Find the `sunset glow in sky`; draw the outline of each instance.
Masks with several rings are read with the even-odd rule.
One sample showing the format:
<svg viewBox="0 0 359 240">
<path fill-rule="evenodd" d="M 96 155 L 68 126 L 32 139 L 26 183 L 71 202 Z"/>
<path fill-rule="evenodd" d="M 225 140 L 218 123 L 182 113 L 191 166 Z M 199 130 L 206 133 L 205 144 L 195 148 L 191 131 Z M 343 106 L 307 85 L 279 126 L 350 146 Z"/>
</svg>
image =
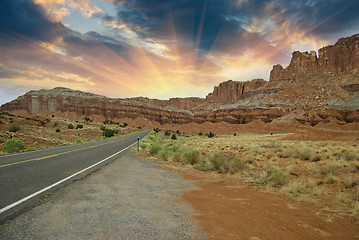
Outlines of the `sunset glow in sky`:
<svg viewBox="0 0 359 240">
<path fill-rule="evenodd" d="M 296 50 L 303 51 L 317 50 L 325 45 L 334 44 L 339 38 L 359 33 L 359 1 L 346 0 L 193 0 L 0 0 L 0 104 L 10 101 L 30 90 L 62 86 L 112 97 L 130 97 L 143 96 L 162 99 L 191 96 L 205 97 L 207 93 L 213 90 L 213 86 L 225 80 L 245 81 L 257 78 L 268 80 L 273 65 L 279 63 L 286 67 L 289 63 L 292 52 Z"/>
</svg>

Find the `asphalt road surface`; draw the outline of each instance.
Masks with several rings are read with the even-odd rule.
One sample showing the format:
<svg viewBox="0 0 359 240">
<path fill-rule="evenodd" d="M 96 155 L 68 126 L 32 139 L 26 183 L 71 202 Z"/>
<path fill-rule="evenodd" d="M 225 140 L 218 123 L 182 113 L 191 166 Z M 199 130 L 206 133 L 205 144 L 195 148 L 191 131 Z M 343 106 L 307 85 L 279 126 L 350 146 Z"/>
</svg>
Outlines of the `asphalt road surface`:
<svg viewBox="0 0 359 240">
<path fill-rule="evenodd" d="M 70 179 L 66 179 L 75 174 L 80 175 L 79 172 L 103 160 L 110 161 L 114 154 L 119 154 L 119 152 L 137 141 L 138 137 L 141 139 L 149 133 L 149 131 L 141 131 L 133 134 L 90 143 L 59 147 L 36 151 L 10 155 L 0 156 L 0 221 L 9 215 L 13 211 L 20 211 L 22 208 L 30 206 L 25 202 L 31 202 L 31 198 L 27 199 L 32 195 L 42 191 L 46 188 L 65 179 L 62 184 L 71 181 L 75 176 Z M 88 174 L 99 166 L 94 166 L 80 174 Z M 43 194 L 52 190 L 48 188 Z"/>
</svg>

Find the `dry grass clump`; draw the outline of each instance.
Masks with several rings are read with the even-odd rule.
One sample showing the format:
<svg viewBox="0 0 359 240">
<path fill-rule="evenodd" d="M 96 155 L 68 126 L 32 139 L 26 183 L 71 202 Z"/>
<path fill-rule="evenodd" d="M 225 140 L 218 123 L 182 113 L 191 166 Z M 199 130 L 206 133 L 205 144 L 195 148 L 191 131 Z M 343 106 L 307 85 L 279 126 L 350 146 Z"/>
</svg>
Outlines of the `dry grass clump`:
<svg viewBox="0 0 359 240">
<path fill-rule="evenodd" d="M 342 183 L 343 187 L 347 189 L 349 189 L 353 188 L 357 186 L 359 186 L 359 176 L 350 176 L 343 178 Z"/>
<path fill-rule="evenodd" d="M 209 157 L 202 160 L 199 164 L 195 166 L 196 169 L 205 171 L 208 170 L 216 171 L 220 173 L 222 173 L 220 172 L 234 174 L 236 173 L 250 170 L 248 164 L 243 161 L 237 156 L 232 153 L 227 154 L 222 152 L 220 152 L 209 156 Z"/>
<path fill-rule="evenodd" d="M 303 194 L 308 194 L 314 196 L 316 196 L 321 192 L 317 184 L 314 179 L 300 179 L 302 180 L 292 181 L 291 181 L 281 189 L 281 193 L 286 194 L 291 194 L 297 196 L 297 197 Z"/>
<path fill-rule="evenodd" d="M 277 187 L 285 186 L 289 181 L 289 177 L 282 169 L 276 168 L 270 168 L 264 173 L 259 182 L 260 184 Z"/>
</svg>

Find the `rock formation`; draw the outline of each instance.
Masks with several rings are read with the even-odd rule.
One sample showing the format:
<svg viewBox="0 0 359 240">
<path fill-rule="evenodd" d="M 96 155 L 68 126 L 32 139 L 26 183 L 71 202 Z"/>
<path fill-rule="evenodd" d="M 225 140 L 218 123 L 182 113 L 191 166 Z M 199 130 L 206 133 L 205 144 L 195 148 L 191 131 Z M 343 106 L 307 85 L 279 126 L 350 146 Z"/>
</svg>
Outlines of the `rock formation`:
<svg viewBox="0 0 359 240">
<path fill-rule="evenodd" d="M 213 92 L 208 94 L 206 97 L 206 101 L 208 102 L 221 103 L 227 104 L 229 103 L 233 103 L 237 102 L 243 98 L 244 94 L 259 88 L 263 86 L 266 82 L 265 80 L 261 79 L 255 79 L 255 80 L 244 82 L 233 81 L 231 80 L 224 82 L 220 83 L 219 86 L 215 86 Z"/>
<path fill-rule="evenodd" d="M 315 51 L 307 52 L 299 52 L 297 51 L 292 54 L 292 58 L 289 66 L 284 69 L 280 64 L 274 66 L 270 74 L 270 81 L 279 80 L 295 80 L 307 78 L 325 77 L 340 76 L 344 74 L 350 74 L 358 72 L 359 68 L 359 33 L 350 37 L 340 39 L 333 45 L 321 48 L 318 52 L 318 58 Z"/>
<path fill-rule="evenodd" d="M 269 82 L 259 79 L 245 82 L 231 81 L 224 82 L 215 87 L 213 92 L 208 94 L 205 98 L 172 98 L 168 100 L 151 99 L 143 97 L 120 99 L 109 98 L 99 95 L 63 88 L 57 88 L 50 90 L 31 91 L 0 107 L 0 111 L 17 112 L 32 115 L 54 115 L 80 119 L 89 116 L 99 119 L 119 120 L 124 119 L 140 119 L 161 124 L 177 124 L 214 122 L 227 122 L 233 124 L 243 124 L 255 121 L 269 122 L 292 121 L 304 124 L 316 125 L 321 122 L 328 122 L 333 120 L 341 124 L 359 122 L 359 34 L 346 38 L 340 39 L 335 45 L 326 47 L 319 50 L 319 58 L 314 51 L 308 53 L 294 52 L 289 66 L 284 69 L 279 65 L 275 65 L 271 73 Z"/>
</svg>

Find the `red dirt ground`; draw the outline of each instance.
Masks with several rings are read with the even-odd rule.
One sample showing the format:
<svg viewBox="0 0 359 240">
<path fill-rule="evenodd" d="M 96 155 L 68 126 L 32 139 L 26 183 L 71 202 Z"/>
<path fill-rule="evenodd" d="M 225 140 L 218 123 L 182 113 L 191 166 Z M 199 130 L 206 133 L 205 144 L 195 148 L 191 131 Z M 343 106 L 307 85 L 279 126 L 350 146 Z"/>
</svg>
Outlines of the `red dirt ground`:
<svg viewBox="0 0 359 240">
<path fill-rule="evenodd" d="M 209 235 L 210 239 L 245 239 L 249 240 L 276 239 L 291 239 L 296 240 L 303 239 L 331 239 L 336 240 L 355 239 L 359 239 L 359 224 L 354 222 L 354 219 L 337 217 L 331 221 L 326 221 L 325 214 L 319 212 L 320 207 L 318 203 L 299 202 L 275 193 L 266 193 L 264 187 L 249 186 L 236 179 L 226 177 L 224 174 L 216 177 L 210 174 L 191 170 L 180 170 L 180 172 L 186 179 L 191 180 L 199 187 L 199 190 L 190 191 L 183 194 L 183 199 L 192 205 L 199 215 L 195 218 L 199 220 L 204 231 Z"/>
</svg>

